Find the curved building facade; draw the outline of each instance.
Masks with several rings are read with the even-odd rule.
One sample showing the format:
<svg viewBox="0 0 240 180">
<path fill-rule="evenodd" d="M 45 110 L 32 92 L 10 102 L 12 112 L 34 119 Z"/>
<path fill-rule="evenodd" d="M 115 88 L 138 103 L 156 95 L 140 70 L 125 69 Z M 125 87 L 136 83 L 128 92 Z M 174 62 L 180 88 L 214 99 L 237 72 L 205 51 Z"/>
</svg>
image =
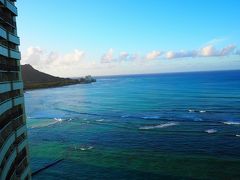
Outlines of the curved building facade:
<svg viewBox="0 0 240 180">
<path fill-rule="evenodd" d="M 21 56 L 18 47 L 20 43 L 19 38 L 17 35 L 16 23 L 17 9 L 15 5 L 15 0 L 0 0 L 0 72 L 0 180 L 11 179 L 31 179 L 30 173 L 28 152 L 27 131 L 25 113 L 24 107 L 23 88 L 23 84 L 21 75 L 21 71 L 20 60 Z"/>
</svg>

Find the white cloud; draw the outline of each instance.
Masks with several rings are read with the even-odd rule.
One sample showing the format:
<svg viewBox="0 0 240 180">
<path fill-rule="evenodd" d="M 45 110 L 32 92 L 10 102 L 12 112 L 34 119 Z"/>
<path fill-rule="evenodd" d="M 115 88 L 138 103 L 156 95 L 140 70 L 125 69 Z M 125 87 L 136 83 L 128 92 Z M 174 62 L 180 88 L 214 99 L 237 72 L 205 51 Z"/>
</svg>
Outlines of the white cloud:
<svg viewBox="0 0 240 180">
<path fill-rule="evenodd" d="M 129 59 L 130 56 L 129 53 L 124 51 L 125 52 L 121 52 L 119 56 L 119 60 L 121 61 L 125 61 Z"/>
<path fill-rule="evenodd" d="M 59 54 L 61 53 L 50 51 L 52 52 L 48 52 L 44 50 L 39 47 L 29 47 L 26 52 L 26 53 L 23 54 L 22 61 L 23 64 L 30 64 L 36 66 L 49 66 L 53 65 L 56 66 L 71 65 L 75 65 L 82 61 L 85 55 L 85 52 L 77 49 L 72 52 L 65 54 Z"/>
<path fill-rule="evenodd" d="M 101 59 L 101 63 L 110 63 L 114 61 L 115 61 L 114 56 L 113 55 L 114 51 L 111 47 L 102 57 Z"/>
<path fill-rule="evenodd" d="M 206 57 L 217 56 L 227 56 L 233 54 L 235 49 L 236 49 L 236 46 L 234 45 L 229 45 L 221 49 L 219 49 L 217 50 L 213 45 L 209 45 L 205 47 L 204 47 L 200 50 L 200 54 L 198 55 Z"/>
<path fill-rule="evenodd" d="M 65 74 L 67 73 L 62 71 L 68 71 L 69 74 L 71 74 L 72 69 L 77 69 L 75 70 L 82 68 L 89 66 L 90 62 L 84 61 L 84 58 L 86 53 L 82 50 L 76 49 L 71 52 L 64 54 L 58 53 L 60 52 L 55 52 L 51 51 L 49 52 L 39 47 L 29 47 L 23 55 L 22 58 L 21 63 L 24 64 L 30 64 L 36 68 L 36 69 L 55 74 L 60 74 L 61 71 Z"/>
<path fill-rule="evenodd" d="M 236 46 L 234 45 L 230 45 L 225 47 L 220 51 L 220 55 L 223 56 L 225 56 L 230 54 L 233 53 L 236 48 Z"/>
<path fill-rule="evenodd" d="M 238 49 L 235 53 L 236 55 L 240 55 L 240 49 Z"/>
<path fill-rule="evenodd" d="M 179 51 L 173 52 L 175 51 L 170 51 L 166 52 L 165 57 L 165 58 L 170 59 L 182 58 L 186 57 L 184 58 L 191 57 L 196 57 L 197 53 L 196 51 L 185 51 L 181 50 L 183 51 Z"/>
<path fill-rule="evenodd" d="M 107 72 L 114 74 L 114 70 L 120 69 L 124 70 L 125 68 L 130 69 L 134 71 L 136 67 L 144 67 L 143 70 L 154 64 L 157 65 L 159 59 L 162 64 L 166 59 L 189 58 L 222 57 L 232 55 L 240 55 L 240 49 L 236 50 L 236 45 L 229 45 L 222 48 L 217 48 L 213 45 L 207 45 L 199 49 L 195 50 L 166 51 L 154 50 L 146 54 L 134 53 L 129 52 L 125 51 L 121 51 L 118 55 L 115 56 L 114 50 L 111 48 L 105 53 L 100 58 L 90 54 L 90 57 L 86 57 L 86 52 L 80 49 L 76 49 L 70 52 L 64 54 L 62 53 L 51 51 L 47 51 L 39 47 L 29 47 L 23 54 L 21 64 L 29 64 L 33 65 L 37 69 L 54 75 L 63 76 L 77 76 L 81 75 L 94 74 L 95 71 L 98 74 L 107 74 Z"/>
<path fill-rule="evenodd" d="M 128 62 L 135 61 L 139 60 L 140 56 L 136 53 L 131 54 L 125 51 L 120 52 L 118 56 L 114 56 L 114 51 L 111 47 L 105 54 L 103 54 L 100 60 L 100 63 L 104 64 L 117 63 Z"/>
<path fill-rule="evenodd" d="M 41 64 L 42 59 L 41 61 L 43 54 L 44 56 L 44 51 L 39 47 L 29 47 L 26 52 L 27 53 L 23 54 L 22 58 L 22 62 L 25 64 L 28 64 L 37 65 Z"/>
<path fill-rule="evenodd" d="M 233 54 L 234 54 L 234 49 L 235 51 L 236 47 L 235 45 L 229 45 L 221 49 L 217 49 L 212 45 L 208 45 L 198 50 L 186 51 L 167 51 L 165 54 L 165 58 L 168 59 L 184 58 L 205 57 L 210 57 L 223 56 L 227 56 Z"/>
<path fill-rule="evenodd" d="M 154 50 L 150 52 L 146 55 L 146 59 L 149 60 L 154 60 L 158 58 L 161 54 L 161 52 L 159 51 Z"/>
<path fill-rule="evenodd" d="M 208 57 L 217 55 L 216 51 L 213 45 L 208 45 L 200 49 L 199 54 L 199 56 Z"/>
</svg>

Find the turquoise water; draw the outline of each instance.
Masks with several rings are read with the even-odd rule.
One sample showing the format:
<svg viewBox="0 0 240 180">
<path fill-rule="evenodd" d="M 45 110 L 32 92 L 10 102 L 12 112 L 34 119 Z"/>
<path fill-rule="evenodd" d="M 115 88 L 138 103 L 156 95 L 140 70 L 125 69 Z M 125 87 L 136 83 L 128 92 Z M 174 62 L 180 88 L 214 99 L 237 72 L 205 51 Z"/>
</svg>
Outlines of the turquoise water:
<svg viewBox="0 0 240 180">
<path fill-rule="evenodd" d="M 240 179 L 240 71 L 226 71 L 224 72 L 209 72 L 127 76 L 99 77 L 96 83 L 83 85 L 76 85 L 57 88 L 29 91 L 25 93 L 26 109 L 28 120 L 28 133 L 30 146 L 31 166 L 34 171 L 60 158 L 65 158 L 62 162 L 36 175 L 33 179 Z"/>
</svg>

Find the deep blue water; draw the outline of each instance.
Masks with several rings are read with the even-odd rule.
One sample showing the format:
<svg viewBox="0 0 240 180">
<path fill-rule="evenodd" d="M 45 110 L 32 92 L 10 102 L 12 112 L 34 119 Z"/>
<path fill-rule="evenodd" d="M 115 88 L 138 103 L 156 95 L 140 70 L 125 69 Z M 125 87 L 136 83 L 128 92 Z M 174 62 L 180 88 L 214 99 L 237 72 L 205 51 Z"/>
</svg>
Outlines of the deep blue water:
<svg viewBox="0 0 240 180">
<path fill-rule="evenodd" d="M 98 77 L 96 83 L 83 85 L 76 85 L 57 88 L 29 91 L 25 92 L 26 109 L 28 120 L 28 132 L 30 148 L 32 170 L 34 171 L 59 158 L 65 158 L 61 163 L 42 172 L 34 177 L 34 179 L 240 179 L 240 71 L 221 71 L 215 72 L 182 73 L 126 76 Z"/>
</svg>

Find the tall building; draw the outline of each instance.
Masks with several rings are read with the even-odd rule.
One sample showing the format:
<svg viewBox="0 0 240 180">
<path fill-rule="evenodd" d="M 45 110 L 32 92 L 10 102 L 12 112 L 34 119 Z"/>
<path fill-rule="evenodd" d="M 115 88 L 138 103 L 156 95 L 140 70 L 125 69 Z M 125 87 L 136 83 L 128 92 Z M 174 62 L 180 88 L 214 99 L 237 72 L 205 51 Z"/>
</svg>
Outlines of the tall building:
<svg viewBox="0 0 240 180">
<path fill-rule="evenodd" d="M 19 38 L 17 35 L 16 23 L 17 9 L 15 5 L 15 0 L 0 0 L 0 72 L 0 180 L 11 179 L 31 179 L 30 173 L 28 151 L 27 130 L 26 125 L 24 105 L 23 90 L 23 84 L 21 75 L 20 58 L 20 53 L 18 47 L 20 43 Z"/>
</svg>

